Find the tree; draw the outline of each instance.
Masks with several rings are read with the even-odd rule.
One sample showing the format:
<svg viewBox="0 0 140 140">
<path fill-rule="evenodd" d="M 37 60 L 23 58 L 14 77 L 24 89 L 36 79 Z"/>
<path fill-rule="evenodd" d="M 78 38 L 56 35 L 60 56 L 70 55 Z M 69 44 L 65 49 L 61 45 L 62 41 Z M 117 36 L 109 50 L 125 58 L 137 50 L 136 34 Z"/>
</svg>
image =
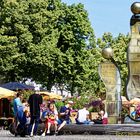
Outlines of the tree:
<svg viewBox="0 0 140 140">
<path fill-rule="evenodd" d="M 0 65 L 0 67 L 5 76 L 5 81 L 13 81 L 20 80 L 27 77 L 39 82 L 46 86 L 49 91 L 54 83 L 64 84 L 69 88 L 72 93 L 75 92 L 75 88 L 82 85 L 80 81 L 84 81 L 80 78 L 82 74 L 86 74 L 86 66 L 82 65 L 83 61 L 85 64 L 85 57 L 89 57 L 87 46 L 88 45 L 95 47 L 95 40 L 94 33 L 88 18 L 88 15 L 82 4 L 68 6 L 59 0 L 55 0 L 52 4 L 51 1 L 39 0 L 4 0 L 0 2 L 1 9 L 0 13 L 2 21 L 0 21 L 1 33 L 0 31 L 1 39 L 5 36 L 8 38 L 10 37 L 14 38 L 14 49 L 11 49 L 16 57 L 14 57 L 14 61 L 6 62 L 5 67 L 6 71 L 2 70 L 3 65 Z M 6 55 L 2 60 L 9 59 L 10 55 Z M 1 50 L 4 51 L 4 50 L 1 43 Z M 8 69 L 9 64 L 11 64 L 10 68 Z M 5 49 L 8 49 L 7 45 Z"/>
<path fill-rule="evenodd" d="M 24 54 L 22 53 L 20 53 L 20 49 L 18 46 L 18 42 L 19 42 L 18 38 L 18 34 L 16 34 L 16 28 L 13 23 L 15 18 L 19 19 L 20 17 L 17 10 L 17 15 L 16 12 L 15 14 L 13 9 L 15 8 L 16 4 L 14 5 L 13 6 L 12 1 L 2 1 L 4 0 L 0 1 L 0 8 L 1 6 L 0 15 L 1 18 L 0 23 L 0 65 L 1 75 L 1 80 L 3 79 L 7 81 L 14 81 L 18 79 L 19 79 L 19 74 L 22 69 L 19 69 L 19 65 L 23 62 L 24 58 Z M 13 19 L 13 14 L 16 17 L 14 18 Z M 9 6 L 10 4 L 10 8 Z"/>
<path fill-rule="evenodd" d="M 64 60 L 63 67 L 60 67 L 59 76 L 59 80 L 57 80 L 61 83 L 66 83 L 66 85 L 71 92 L 71 93 L 75 93 L 77 91 L 82 87 L 83 81 L 85 78 L 83 80 L 83 75 L 85 75 L 87 71 L 86 67 L 89 67 L 85 63 L 90 57 L 89 52 L 87 48 L 87 42 L 94 47 L 95 47 L 95 39 L 94 34 L 89 21 L 88 19 L 88 15 L 84 8 L 82 4 L 77 4 L 79 5 L 74 5 L 68 6 L 68 8 L 65 7 L 65 16 L 61 17 L 60 20 L 61 21 L 59 25 L 60 35 L 58 40 L 57 47 L 60 48 L 61 52 L 64 52 L 62 53 L 67 55 L 66 56 Z"/>
<path fill-rule="evenodd" d="M 94 33 L 90 22 L 88 18 L 88 14 L 83 5 L 79 4 L 67 5 L 59 0 L 52 1 L 40 0 L 0 0 L 0 18 L 1 16 L 0 25 L 0 60 L 1 80 L 4 80 L 5 82 L 12 81 L 18 81 L 24 78 L 31 78 L 47 87 L 49 91 L 56 82 L 61 88 L 67 88 L 72 94 L 76 93 L 81 94 L 79 93 L 95 94 L 99 93 L 104 92 L 104 88 L 103 83 L 99 80 L 98 67 L 99 63 L 103 60 L 101 53 L 102 48 L 109 45 L 114 49 L 114 58 L 120 67 L 122 78 L 125 79 L 127 74 L 126 57 L 126 49 L 129 41 L 129 37 L 121 34 L 115 38 L 110 34 L 105 33 L 102 37 L 97 40 L 97 47 L 96 44 Z M 125 82 L 123 79 L 123 86 L 124 88 Z"/>
</svg>

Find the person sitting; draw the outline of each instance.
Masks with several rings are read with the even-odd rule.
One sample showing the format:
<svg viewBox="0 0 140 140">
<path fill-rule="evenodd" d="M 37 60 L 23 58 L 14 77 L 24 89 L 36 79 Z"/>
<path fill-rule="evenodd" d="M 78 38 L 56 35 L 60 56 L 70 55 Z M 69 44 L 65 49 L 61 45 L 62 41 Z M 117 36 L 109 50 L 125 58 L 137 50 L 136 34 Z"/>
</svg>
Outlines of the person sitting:
<svg viewBox="0 0 140 140">
<path fill-rule="evenodd" d="M 53 124 L 55 127 L 55 135 L 57 132 L 57 123 L 58 125 L 57 121 L 58 117 L 58 113 L 54 103 L 50 103 L 48 106 L 48 110 L 46 116 L 47 114 L 46 119 L 46 127 L 44 133 L 43 132 L 42 136 L 45 136 L 46 132 L 47 129 L 47 134 L 50 134 L 50 129 Z"/>
<path fill-rule="evenodd" d="M 89 105 L 84 105 L 83 109 L 81 109 L 79 110 L 77 115 L 76 122 L 78 124 L 90 124 L 91 122 L 89 118 L 89 111 L 87 110 L 88 106 Z"/>
<path fill-rule="evenodd" d="M 98 111 L 98 116 L 97 114 L 96 119 L 95 119 L 92 121 L 96 124 L 103 124 L 103 120 L 104 112 L 102 109 L 99 113 Z"/>
<path fill-rule="evenodd" d="M 136 120 L 140 120 L 140 108 L 137 107 L 136 114 L 135 120 L 136 118 Z"/>
<path fill-rule="evenodd" d="M 97 114 L 99 115 L 95 117 L 97 118 L 92 121 L 96 124 L 108 124 L 108 116 L 107 112 L 106 112 L 103 110 L 102 110 Z"/>
<path fill-rule="evenodd" d="M 71 120 L 70 121 L 70 116 L 71 108 L 73 104 L 73 101 L 68 101 L 68 102 L 64 107 L 63 105 L 60 109 L 60 117 L 58 121 L 58 123 L 60 126 L 59 125 L 58 130 L 59 132 L 61 128 L 62 130 L 62 126 L 63 128 L 66 124 L 70 124 Z"/>
</svg>

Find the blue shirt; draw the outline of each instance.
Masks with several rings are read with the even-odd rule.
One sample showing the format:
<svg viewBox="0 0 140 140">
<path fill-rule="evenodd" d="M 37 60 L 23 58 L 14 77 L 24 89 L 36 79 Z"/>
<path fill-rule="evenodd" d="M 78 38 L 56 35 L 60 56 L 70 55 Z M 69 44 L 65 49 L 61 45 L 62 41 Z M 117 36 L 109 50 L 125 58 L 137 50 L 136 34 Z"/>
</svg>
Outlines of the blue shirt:
<svg viewBox="0 0 140 140">
<path fill-rule="evenodd" d="M 22 105 L 22 103 L 19 97 L 18 97 L 14 99 L 13 103 L 14 111 L 14 115 L 16 116 L 18 111 L 18 107 L 21 107 Z"/>
<path fill-rule="evenodd" d="M 72 109 L 65 107 L 67 106 L 62 106 L 60 109 L 60 113 L 67 113 L 65 115 L 61 116 L 61 118 L 59 119 L 66 120 L 70 120 L 70 110 Z"/>
</svg>

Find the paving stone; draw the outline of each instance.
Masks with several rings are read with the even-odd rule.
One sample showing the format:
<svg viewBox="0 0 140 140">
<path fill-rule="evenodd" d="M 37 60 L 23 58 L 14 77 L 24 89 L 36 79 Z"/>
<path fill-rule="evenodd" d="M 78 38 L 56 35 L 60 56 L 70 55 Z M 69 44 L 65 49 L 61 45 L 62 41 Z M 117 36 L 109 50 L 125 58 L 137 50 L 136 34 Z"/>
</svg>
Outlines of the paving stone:
<svg viewBox="0 0 140 140">
<path fill-rule="evenodd" d="M 16 137 L 13 135 L 7 130 L 0 130 L 0 140 L 139 140 L 140 138 L 140 136 L 139 135 L 135 136 L 136 135 L 132 134 L 131 133 L 126 135 L 122 133 L 121 135 L 121 133 L 117 135 L 65 135 L 53 136 L 49 136 L 41 137 L 43 136 L 33 137 L 26 137 L 24 138 L 20 137 Z"/>
</svg>

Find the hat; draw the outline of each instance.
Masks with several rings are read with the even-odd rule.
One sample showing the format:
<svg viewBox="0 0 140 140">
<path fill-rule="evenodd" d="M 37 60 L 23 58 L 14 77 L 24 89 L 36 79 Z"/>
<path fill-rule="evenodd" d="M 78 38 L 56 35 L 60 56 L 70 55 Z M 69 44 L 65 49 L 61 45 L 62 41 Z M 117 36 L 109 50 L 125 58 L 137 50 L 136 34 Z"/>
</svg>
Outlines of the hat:
<svg viewBox="0 0 140 140">
<path fill-rule="evenodd" d="M 73 104 L 73 101 L 68 101 L 68 104 Z"/>
</svg>

